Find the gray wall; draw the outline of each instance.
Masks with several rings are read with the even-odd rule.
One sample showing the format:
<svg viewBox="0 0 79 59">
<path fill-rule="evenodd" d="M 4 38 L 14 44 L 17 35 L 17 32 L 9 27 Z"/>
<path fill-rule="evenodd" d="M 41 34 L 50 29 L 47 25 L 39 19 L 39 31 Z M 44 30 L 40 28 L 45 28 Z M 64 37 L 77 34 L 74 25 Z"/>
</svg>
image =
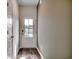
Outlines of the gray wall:
<svg viewBox="0 0 79 59">
<path fill-rule="evenodd" d="M 69 0 L 43 0 L 43 1 L 39 8 L 39 12 L 38 23 L 38 33 L 39 47 L 45 59 L 71 59 L 71 55 L 72 49 L 71 51 L 72 47 L 71 45 L 72 43 L 72 29 L 71 31 L 72 27 L 71 29 L 72 25 L 71 27 L 72 20 L 71 17 L 72 19 L 71 15 L 72 17 L 71 12 L 71 2 L 73 1 Z"/>
</svg>

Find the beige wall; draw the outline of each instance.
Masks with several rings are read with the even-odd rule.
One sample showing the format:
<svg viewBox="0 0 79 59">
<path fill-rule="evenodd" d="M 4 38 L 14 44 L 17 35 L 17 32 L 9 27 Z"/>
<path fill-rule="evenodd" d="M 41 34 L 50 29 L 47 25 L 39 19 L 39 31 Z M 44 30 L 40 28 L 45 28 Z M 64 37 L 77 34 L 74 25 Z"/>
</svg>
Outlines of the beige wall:
<svg viewBox="0 0 79 59">
<path fill-rule="evenodd" d="M 71 38 L 72 34 L 71 36 L 72 31 L 71 28 L 72 30 L 71 26 L 72 28 L 71 24 L 72 26 L 71 21 L 72 23 L 71 15 L 72 17 L 71 12 L 71 0 L 43 0 L 43 1 L 39 8 L 39 12 L 38 23 L 38 33 L 39 47 L 45 59 L 71 59 L 71 51 L 72 45 L 71 47 L 72 42 L 71 44 L 72 40 L 72 36 Z"/>
<path fill-rule="evenodd" d="M 23 33 L 22 34 L 22 30 L 24 30 L 24 19 L 27 17 L 33 18 L 35 22 L 36 18 L 36 7 L 23 6 L 21 6 L 19 7 L 20 19 L 20 47 L 23 47 L 21 48 L 26 47 L 26 48 L 29 47 L 36 47 L 36 41 L 35 37 L 32 39 L 33 38 L 29 38 L 25 37 Z"/>
</svg>

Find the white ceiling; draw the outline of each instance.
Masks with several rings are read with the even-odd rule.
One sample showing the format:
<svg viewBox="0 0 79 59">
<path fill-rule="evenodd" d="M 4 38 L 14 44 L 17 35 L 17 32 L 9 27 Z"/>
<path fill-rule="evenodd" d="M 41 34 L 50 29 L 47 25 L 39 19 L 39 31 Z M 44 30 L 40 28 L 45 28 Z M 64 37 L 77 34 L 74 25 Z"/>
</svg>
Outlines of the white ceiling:
<svg viewBox="0 0 79 59">
<path fill-rule="evenodd" d="M 39 0 L 17 0 L 19 5 L 24 6 L 37 6 Z"/>
</svg>

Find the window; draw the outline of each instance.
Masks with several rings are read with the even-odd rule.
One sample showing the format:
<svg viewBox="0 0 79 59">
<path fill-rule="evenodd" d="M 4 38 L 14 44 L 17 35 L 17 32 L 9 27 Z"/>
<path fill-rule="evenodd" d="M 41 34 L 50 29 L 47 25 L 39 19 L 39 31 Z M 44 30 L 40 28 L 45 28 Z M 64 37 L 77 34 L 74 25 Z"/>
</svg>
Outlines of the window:
<svg viewBox="0 0 79 59">
<path fill-rule="evenodd" d="M 33 19 L 25 19 L 25 31 L 24 35 L 26 35 L 28 37 L 33 37 Z"/>
</svg>

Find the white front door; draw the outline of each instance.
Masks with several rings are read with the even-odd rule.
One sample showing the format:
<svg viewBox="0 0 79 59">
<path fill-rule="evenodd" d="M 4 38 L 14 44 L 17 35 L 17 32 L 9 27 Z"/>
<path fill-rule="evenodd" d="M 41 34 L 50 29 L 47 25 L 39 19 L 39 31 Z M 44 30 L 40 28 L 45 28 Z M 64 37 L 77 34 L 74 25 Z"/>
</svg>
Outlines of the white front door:
<svg viewBox="0 0 79 59">
<path fill-rule="evenodd" d="M 32 18 L 25 18 L 24 20 L 23 31 L 21 36 L 22 38 L 21 42 L 22 48 L 36 48 L 37 46 L 36 33 L 36 20 Z"/>
</svg>

